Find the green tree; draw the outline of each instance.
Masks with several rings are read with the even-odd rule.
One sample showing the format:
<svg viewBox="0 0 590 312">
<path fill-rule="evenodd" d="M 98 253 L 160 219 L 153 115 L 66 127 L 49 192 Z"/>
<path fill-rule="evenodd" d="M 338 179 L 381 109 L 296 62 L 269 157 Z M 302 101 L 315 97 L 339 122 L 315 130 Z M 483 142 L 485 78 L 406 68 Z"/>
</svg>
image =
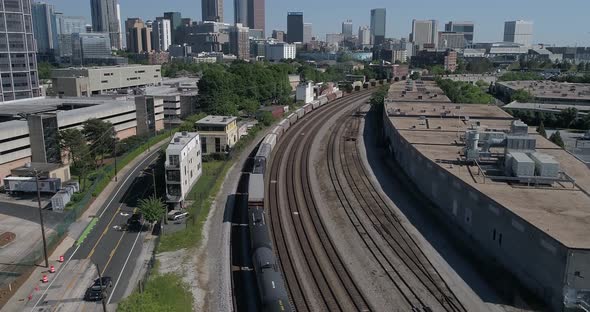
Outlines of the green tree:
<svg viewBox="0 0 590 312">
<path fill-rule="evenodd" d="M 88 153 L 88 148 L 85 136 L 83 134 L 81 131 L 75 128 L 59 131 L 59 140 L 60 148 L 63 152 L 67 154 L 68 162 L 72 162 L 75 164 L 85 152 Z"/>
<path fill-rule="evenodd" d="M 116 133 L 113 126 L 110 122 L 106 122 L 102 120 L 92 118 L 83 123 L 83 128 L 82 132 L 84 135 L 86 140 L 91 146 L 91 154 L 96 162 L 97 161 L 100 159 L 101 164 L 104 163 L 104 155 L 113 153 L 116 142 L 117 142 Z M 98 166 L 98 161 L 95 165 Z"/>
<path fill-rule="evenodd" d="M 267 126 L 267 127 L 273 124 L 274 120 L 275 120 L 271 112 L 265 111 L 263 111 L 259 113 L 257 117 L 257 120 L 265 126 Z"/>
<path fill-rule="evenodd" d="M 152 196 L 146 199 L 144 198 L 139 200 L 138 210 L 142 213 L 145 220 L 152 224 L 157 221 L 162 219 L 166 211 L 166 206 L 164 202 L 159 198 L 154 197 L 156 196 Z"/>
<path fill-rule="evenodd" d="M 47 62 L 42 62 L 37 64 L 39 65 L 37 66 L 38 70 L 39 79 L 44 80 L 51 79 L 51 72 L 55 67 L 49 63 Z"/>
<path fill-rule="evenodd" d="M 520 90 L 516 90 L 511 96 L 511 101 L 516 101 L 522 103 L 527 103 L 532 101 L 533 99 L 533 97 L 531 93 L 526 90 L 522 89 L 518 89 Z"/>
<path fill-rule="evenodd" d="M 415 80 L 417 80 L 421 78 L 421 73 L 417 71 L 415 71 L 410 75 L 410 79 Z"/>
<path fill-rule="evenodd" d="M 560 122 L 563 127 L 566 128 L 570 127 L 575 120 L 577 119 L 578 115 L 578 110 L 575 108 L 569 108 L 562 110 L 559 115 Z"/>
<path fill-rule="evenodd" d="M 551 135 L 549 139 L 550 141 L 559 146 L 563 148 L 565 148 L 565 145 L 563 140 L 559 131 L 557 131 Z"/>
<path fill-rule="evenodd" d="M 240 110 L 242 110 L 246 112 L 251 116 L 255 114 L 260 107 L 260 104 L 255 100 L 246 98 L 241 101 L 240 106 Z"/>
<path fill-rule="evenodd" d="M 545 128 L 544 123 L 541 119 L 541 121 L 538 128 L 537 127 L 537 132 L 542 136 L 545 138 L 547 138 L 547 134 Z"/>
<path fill-rule="evenodd" d="M 539 73 L 529 72 L 508 72 L 499 77 L 498 81 L 517 81 L 536 80 L 543 80 L 543 77 L 538 74 Z"/>
</svg>

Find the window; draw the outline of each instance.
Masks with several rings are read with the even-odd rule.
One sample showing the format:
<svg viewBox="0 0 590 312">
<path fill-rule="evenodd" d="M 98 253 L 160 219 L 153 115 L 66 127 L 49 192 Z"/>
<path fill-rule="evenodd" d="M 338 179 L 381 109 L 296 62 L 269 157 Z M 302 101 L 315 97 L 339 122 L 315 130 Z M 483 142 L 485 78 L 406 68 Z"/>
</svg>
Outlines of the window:
<svg viewBox="0 0 590 312">
<path fill-rule="evenodd" d="M 205 154 L 207 153 L 207 142 L 206 138 L 203 138 L 201 144 L 201 149 L 204 155 Z"/>
<path fill-rule="evenodd" d="M 219 138 L 215 138 L 215 151 L 218 153 L 222 152 L 221 151 L 221 139 Z"/>
<path fill-rule="evenodd" d="M 169 165 L 172 166 L 178 166 L 179 164 L 179 156 L 177 155 L 170 155 L 169 158 Z"/>
<path fill-rule="evenodd" d="M 176 182 L 180 182 L 180 171 L 176 170 L 170 170 L 168 171 L 167 172 L 167 181 Z"/>
</svg>

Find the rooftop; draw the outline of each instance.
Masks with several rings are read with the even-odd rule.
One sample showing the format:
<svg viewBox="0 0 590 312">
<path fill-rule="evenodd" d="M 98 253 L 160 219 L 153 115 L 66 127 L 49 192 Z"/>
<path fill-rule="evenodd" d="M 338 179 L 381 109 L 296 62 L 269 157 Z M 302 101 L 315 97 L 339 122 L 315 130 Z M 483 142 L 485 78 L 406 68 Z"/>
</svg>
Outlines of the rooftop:
<svg viewBox="0 0 590 312">
<path fill-rule="evenodd" d="M 151 86 L 146 88 L 145 94 L 151 96 L 169 96 L 182 95 L 193 96 L 198 95 L 198 88 L 197 84 L 200 78 L 176 78 L 174 79 L 166 79 L 162 81 L 162 85 L 158 86 Z"/>
<path fill-rule="evenodd" d="M 174 151 L 179 151 L 183 149 L 190 141 L 196 138 L 198 138 L 199 134 L 195 132 L 177 132 L 172 139 L 169 144 L 167 148 L 167 152 Z"/>
<path fill-rule="evenodd" d="M 67 165 L 56 164 L 52 163 L 29 163 L 22 167 L 16 168 L 11 170 L 11 174 L 18 176 L 29 176 L 34 175 L 35 171 L 41 174 L 46 174 L 52 171 L 62 168 L 67 167 Z"/>
<path fill-rule="evenodd" d="M 503 106 L 503 108 L 512 109 L 532 110 L 541 111 L 552 112 L 557 113 L 565 109 L 570 108 L 575 108 L 583 114 L 590 112 L 590 105 L 563 104 L 557 103 L 520 103 L 515 101 Z"/>
<path fill-rule="evenodd" d="M 386 108 L 391 122 L 398 130 L 400 134 L 408 143 L 413 145 L 422 156 L 433 161 L 440 170 L 456 177 L 479 192 L 528 222 L 569 248 L 590 248 L 590 176 L 590 169 L 584 163 L 539 135 L 531 127 L 528 134 L 537 138 L 537 151 L 554 157 L 560 164 L 562 170 L 576 180 L 576 186 L 555 183 L 552 187 L 530 187 L 485 179 L 478 171 L 477 167 L 457 163 L 464 146 L 460 138 L 469 128 L 479 125 L 481 130 L 508 131 L 513 118 L 497 106 L 470 104 L 455 104 L 447 102 L 402 102 L 397 102 L 393 99 L 388 100 Z M 397 91 L 402 84 L 393 84 L 389 94 L 398 95 Z M 441 116 L 441 112 L 448 112 L 445 116 Z"/>
<path fill-rule="evenodd" d="M 227 125 L 237 120 L 237 117 L 229 116 L 212 116 L 210 115 L 196 122 L 197 125 Z"/>
<path fill-rule="evenodd" d="M 535 98 L 545 100 L 566 100 L 570 101 L 575 100 L 586 101 L 590 101 L 590 84 L 572 83 L 565 83 L 550 81 L 510 81 L 506 82 L 498 82 L 498 85 L 506 87 L 513 90 L 523 89 L 532 94 Z"/>
</svg>

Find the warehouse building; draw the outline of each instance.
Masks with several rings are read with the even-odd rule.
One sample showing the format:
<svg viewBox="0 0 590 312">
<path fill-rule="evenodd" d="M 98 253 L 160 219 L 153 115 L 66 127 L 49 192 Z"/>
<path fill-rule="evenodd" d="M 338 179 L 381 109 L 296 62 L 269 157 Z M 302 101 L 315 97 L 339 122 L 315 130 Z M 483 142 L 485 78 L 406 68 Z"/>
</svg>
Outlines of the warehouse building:
<svg viewBox="0 0 590 312">
<path fill-rule="evenodd" d="M 436 212 L 449 227 L 458 231 L 475 254 L 499 264 L 556 311 L 588 304 L 590 297 L 590 280 L 586 278 L 590 273 L 590 170 L 585 164 L 541 136 L 497 107 L 485 105 L 460 105 L 451 103 L 441 95 L 433 83 L 411 82 L 393 85 L 386 100 L 384 120 L 388 148 L 405 173 L 423 194 L 436 205 Z"/>
<path fill-rule="evenodd" d="M 135 99 L 75 98 L 34 98 L 0 104 L 0 181 L 14 169 L 31 162 L 38 163 L 58 163 L 62 161 L 62 154 L 59 147 L 58 138 L 58 131 L 73 128 L 81 128 L 85 121 L 92 118 L 104 120 L 112 123 L 119 139 L 123 139 L 139 134 L 148 134 L 146 130 L 141 130 L 141 125 L 155 125 L 154 131 L 163 130 L 163 102 L 153 101 L 142 101 Z M 136 113 L 143 110 L 152 112 L 144 115 Z"/>
<path fill-rule="evenodd" d="M 166 184 L 167 202 L 175 206 L 175 208 L 184 208 L 184 204 L 186 197 L 200 177 L 202 173 L 202 159 L 200 139 L 198 133 L 185 132 L 176 133 L 166 150 L 166 160 L 165 164 L 166 170 Z"/>
<path fill-rule="evenodd" d="M 162 80 L 161 73 L 161 65 L 131 65 L 129 66 L 83 67 L 78 68 L 58 69 L 52 70 L 52 82 L 55 93 L 60 96 L 77 97 L 88 97 L 95 95 L 115 93 L 130 89 L 161 84 Z"/>
<path fill-rule="evenodd" d="M 208 116 L 196 122 L 196 126 L 201 138 L 201 148 L 203 155 L 228 152 L 237 142 L 239 139 L 238 133 L 237 118 L 229 116 Z"/>
<path fill-rule="evenodd" d="M 495 85 L 495 90 L 497 94 L 508 97 L 518 90 L 525 90 L 531 94 L 534 102 L 555 104 L 590 105 L 590 84 L 572 83 L 565 83 L 550 81 L 509 81 L 505 82 L 497 82 Z"/>
</svg>

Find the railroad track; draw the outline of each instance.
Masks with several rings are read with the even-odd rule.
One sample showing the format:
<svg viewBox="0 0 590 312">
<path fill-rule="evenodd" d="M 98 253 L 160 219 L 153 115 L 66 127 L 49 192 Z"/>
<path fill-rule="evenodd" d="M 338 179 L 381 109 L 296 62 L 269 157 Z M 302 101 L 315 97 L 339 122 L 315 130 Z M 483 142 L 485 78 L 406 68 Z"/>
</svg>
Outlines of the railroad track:
<svg viewBox="0 0 590 312">
<path fill-rule="evenodd" d="M 400 311 L 440 311 L 463 312 L 467 311 L 407 230 L 401 223 L 398 217 L 378 191 L 360 157 L 357 142 L 361 116 L 357 114 L 347 114 L 339 119 L 329 138 L 327 158 L 331 181 L 340 203 L 363 241 L 396 288 L 397 294 L 405 307 L 400 307 Z"/>
<path fill-rule="evenodd" d="M 371 93 L 365 90 L 322 107 L 312 114 L 306 116 L 291 127 L 286 137 L 278 143 L 271 164 L 271 168 L 267 182 L 267 207 L 269 207 L 270 225 L 274 243 L 293 305 L 299 311 L 370 311 L 369 303 L 353 280 L 343 260 L 336 250 L 318 213 L 318 207 L 312 194 L 308 169 L 310 149 L 317 132 L 335 113 L 344 109 L 353 110 L 354 105 L 367 100 Z"/>
</svg>

